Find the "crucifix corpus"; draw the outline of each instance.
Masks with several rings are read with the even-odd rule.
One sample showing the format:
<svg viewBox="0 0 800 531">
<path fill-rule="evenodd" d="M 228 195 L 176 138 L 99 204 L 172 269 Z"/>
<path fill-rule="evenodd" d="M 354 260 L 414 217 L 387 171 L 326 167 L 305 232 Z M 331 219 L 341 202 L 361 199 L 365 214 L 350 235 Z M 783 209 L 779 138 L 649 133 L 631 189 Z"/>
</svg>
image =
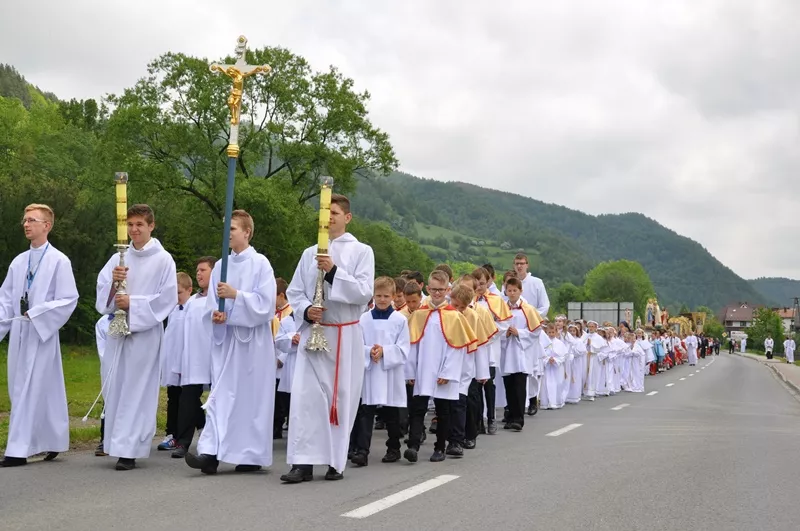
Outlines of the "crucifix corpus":
<svg viewBox="0 0 800 531">
<path fill-rule="evenodd" d="M 221 262 L 220 281 L 224 283 L 227 279 L 227 272 L 231 219 L 233 204 L 236 165 L 239 153 L 238 134 L 244 78 L 261 73 L 270 73 L 271 67 L 267 65 L 250 65 L 246 63 L 245 54 L 248 40 L 242 35 L 238 37 L 236 49 L 236 60 L 234 64 L 212 64 L 209 70 L 225 74 L 232 79 L 233 85 L 227 103 L 231 113 L 229 143 L 227 147 L 228 162 L 226 196 Z M 219 303 L 219 311 L 224 311 L 224 299 L 220 298 Z"/>
</svg>

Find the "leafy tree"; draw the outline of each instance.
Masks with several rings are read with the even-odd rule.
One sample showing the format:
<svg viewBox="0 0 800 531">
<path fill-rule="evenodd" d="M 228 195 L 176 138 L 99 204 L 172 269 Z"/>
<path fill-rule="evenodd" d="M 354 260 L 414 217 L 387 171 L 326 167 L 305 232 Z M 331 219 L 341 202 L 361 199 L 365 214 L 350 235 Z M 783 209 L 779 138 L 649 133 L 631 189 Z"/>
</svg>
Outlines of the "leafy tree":
<svg viewBox="0 0 800 531">
<path fill-rule="evenodd" d="M 568 282 L 562 284 L 555 289 L 550 296 L 551 306 L 554 312 L 566 314 L 569 302 L 580 302 L 585 300 L 584 289 Z"/>
<path fill-rule="evenodd" d="M 753 318 L 752 325 L 745 330 L 747 334 L 747 347 L 764 352 L 764 342 L 767 337 L 771 335 L 775 343 L 774 352 L 782 352 L 784 337 L 784 330 L 782 321 L 778 313 L 766 307 L 756 308 L 753 312 Z"/>
<path fill-rule="evenodd" d="M 689 307 L 685 304 L 682 304 L 680 308 L 679 313 L 680 314 L 690 313 L 691 311 Z"/>
<path fill-rule="evenodd" d="M 354 174 L 386 174 L 398 164 L 387 135 L 372 125 L 367 116 L 368 92 L 358 93 L 353 90 L 353 80 L 345 77 L 334 67 L 325 72 L 314 72 L 305 59 L 282 48 L 266 47 L 248 52 L 247 59 L 250 64 L 270 64 L 273 69 L 272 74 L 250 77 L 245 84 L 240 121 L 238 171 L 242 179 L 287 181 L 296 199 L 302 204 L 319 193 L 319 175 L 326 174 L 334 176 L 336 191 L 346 193 L 354 189 Z M 108 122 L 107 146 L 110 156 L 124 160 L 129 171 L 147 182 L 153 192 L 175 191 L 195 198 L 202 202 L 214 218 L 221 219 L 223 214 L 230 109 L 225 105 L 231 82 L 226 76 L 209 72 L 209 60 L 167 52 L 149 64 L 147 76 L 119 95 L 108 97 L 113 109 Z M 234 58 L 226 57 L 223 62 L 232 62 Z"/>
<path fill-rule="evenodd" d="M 603 302 L 608 301 L 621 302 L 630 301 L 634 303 L 635 313 L 640 316 L 644 314 L 648 298 L 655 296 L 655 291 L 652 282 L 643 267 L 637 262 L 625 260 L 605 262 L 599 264 L 587 274 L 584 288 L 587 301 Z"/>
<path fill-rule="evenodd" d="M 724 326 L 719 321 L 715 316 L 712 315 L 707 317 L 703 325 L 703 332 L 705 336 L 709 337 L 713 337 L 718 340 L 722 341 L 725 330 Z"/>
<path fill-rule="evenodd" d="M 453 271 L 454 278 L 458 278 L 460 276 L 465 274 L 469 274 L 478 267 L 476 264 L 470 262 L 462 261 L 448 261 L 447 263 Z"/>
</svg>

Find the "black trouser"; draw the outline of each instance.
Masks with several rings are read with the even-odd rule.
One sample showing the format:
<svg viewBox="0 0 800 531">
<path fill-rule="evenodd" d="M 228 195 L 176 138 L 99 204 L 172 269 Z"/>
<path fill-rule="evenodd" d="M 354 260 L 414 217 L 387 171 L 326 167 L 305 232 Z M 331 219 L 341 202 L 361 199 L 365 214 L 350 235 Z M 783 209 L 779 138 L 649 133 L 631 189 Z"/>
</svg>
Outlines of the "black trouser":
<svg viewBox="0 0 800 531">
<path fill-rule="evenodd" d="M 410 422 L 410 426 L 408 447 L 419 450 L 424 429 L 424 419 L 427 412 L 428 403 L 430 397 L 426 396 L 414 396 L 412 402 L 412 406 L 409 411 Z M 452 403 L 457 401 L 434 398 L 435 409 L 438 422 L 434 450 L 445 451 L 450 429 L 451 413 Z"/>
<path fill-rule="evenodd" d="M 495 420 L 496 389 L 494 380 L 496 372 L 496 367 L 490 367 L 490 378 L 483 386 L 483 394 L 485 397 L 485 401 L 487 413 L 487 420 L 490 422 Z"/>
<path fill-rule="evenodd" d="M 463 394 L 459 394 L 459 400 L 451 402 L 451 419 L 450 434 L 448 438 L 449 442 L 454 444 L 463 445 L 465 437 L 465 432 L 467 420 L 467 395 Z"/>
<path fill-rule="evenodd" d="M 412 406 L 414 385 L 412 384 L 406 384 L 407 404 L 407 408 L 400 408 L 400 420 L 401 430 L 406 434 L 410 433 L 410 411 Z M 424 418 L 423 421 L 423 431 L 425 426 L 424 423 Z"/>
<path fill-rule="evenodd" d="M 729 347 L 729 354 L 733 354 L 734 352 L 734 346 L 732 343 Z"/>
<path fill-rule="evenodd" d="M 202 429 L 205 424 L 205 414 L 202 408 L 202 403 L 201 398 L 204 386 L 203 384 L 192 384 L 180 387 L 181 392 L 180 397 L 176 432 L 174 434 L 177 444 L 188 450 L 194 437 L 195 429 Z"/>
<path fill-rule="evenodd" d="M 524 427 L 524 413 L 526 408 L 527 388 L 527 383 L 528 375 L 524 373 L 514 373 L 512 374 L 503 376 L 503 381 L 505 389 L 508 406 L 508 421 L 511 423 L 517 423 Z"/>
<path fill-rule="evenodd" d="M 483 413 L 483 385 L 479 383 L 476 379 L 473 379 L 469 387 L 467 397 L 465 437 L 466 440 L 473 440 L 477 439 L 479 428 Z"/>
<path fill-rule="evenodd" d="M 172 435 L 174 439 L 178 431 L 178 414 L 182 389 L 180 386 L 167 386 L 167 407 L 166 430 L 166 435 Z"/>
<path fill-rule="evenodd" d="M 282 392 L 276 390 L 281 380 L 277 380 L 276 384 L 274 414 L 273 431 L 275 435 L 282 436 L 283 425 L 289 413 L 291 396 L 290 393 Z"/>
<path fill-rule="evenodd" d="M 371 443 L 376 413 L 378 406 L 360 404 L 355 423 L 351 435 L 351 445 L 353 451 L 369 454 Z M 400 417 L 400 413 L 403 408 L 382 406 L 380 407 L 382 418 L 386 425 L 389 437 L 386 443 L 387 449 L 398 450 L 401 448 L 400 440 L 402 436 L 399 423 Z"/>
</svg>

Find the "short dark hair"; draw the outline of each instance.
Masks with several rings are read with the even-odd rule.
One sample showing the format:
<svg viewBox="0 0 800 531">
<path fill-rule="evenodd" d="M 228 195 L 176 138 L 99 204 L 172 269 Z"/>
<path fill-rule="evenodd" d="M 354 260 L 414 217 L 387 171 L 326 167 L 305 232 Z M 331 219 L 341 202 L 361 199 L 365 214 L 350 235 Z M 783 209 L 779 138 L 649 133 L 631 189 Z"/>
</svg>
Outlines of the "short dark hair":
<svg viewBox="0 0 800 531">
<path fill-rule="evenodd" d="M 278 277 L 277 279 L 276 277 L 276 287 L 277 285 L 276 295 L 286 294 L 288 287 L 288 283 L 282 278 Z"/>
<path fill-rule="evenodd" d="M 402 293 L 407 282 L 405 278 L 401 277 L 398 277 L 394 279 L 395 281 L 396 293 Z"/>
<path fill-rule="evenodd" d="M 487 263 L 482 266 L 482 268 L 490 275 L 490 279 L 494 278 L 496 274 L 495 270 L 492 264 Z"/>
<path fill-rule="evenodd" d="M 331 194 L 331 204 L 335 204 L 339 206 L 344 213 L 347 214 L 351 212 L 351 208 L 350 201 L 345 195 L 339 194 Z"/>
<path fill-rule="evenodd" d="M 436 270 L 445 272 L 448 276 L 448 280 L 452 282 L 453 276 L 453 271 L 451 267 L 447 264 L 446 263 L 442 263 L 438 265 L 434 268 L 435 272 Z"/>
<path fill-rule="evenodd" d="M 421 295 L 421 289 L 420 285 L 416 282 L 409 282 L 405 284 L 402 290 L 404 296 L 417 295 Z"/>
<path fill-rule="evenodd" d="M 510 286 L 514 286 L 518 288 L 522 291 L 523 288 L 522 283 L 517 277 L 512 277 L 507 279 L 506 283 L 506 287 Z"/>
<path fill-rule="evenodd" d="M 130 219 L 132 217 L 143 217 L 148 225 L 154 223 L 154 213 L 152 209 L 149 205 L 145 204 L 135 204 L 130 207 L 127 211 L 127 219 Z"/>
<path fill-rule="evenodd" d="M 199 258 L 198 258 L 195 263 L 195 267 L 199 266 L 200 264 L 204 263 L 208 264 L 211 269 L 213 270 L 217 260 L 215 257 L 211 256 L 203 256 Z"/>
<path fill-rule="evenodd" d="M 477 280 L 485 279 L 488 281 L 492 279 L 488 271 L 484 267 L 480 267 L 475 269 L 471 272 L 471 276 Z"/>
<path fill-rule="evenodd" d="M 412 280 L 422 285 L 425 281 L 423 274 L 419 271 L 410 271 L 410 272 L 405 275 L 405 276 L 408 280 Z"/>
<path fill-rule="evenodd" d="M 514 260 L 516 261 L 520 260 L 524 260 L 526 263 L 530 263 L 526 254 L 521 252 L 516 254 Z"/>
</svg>

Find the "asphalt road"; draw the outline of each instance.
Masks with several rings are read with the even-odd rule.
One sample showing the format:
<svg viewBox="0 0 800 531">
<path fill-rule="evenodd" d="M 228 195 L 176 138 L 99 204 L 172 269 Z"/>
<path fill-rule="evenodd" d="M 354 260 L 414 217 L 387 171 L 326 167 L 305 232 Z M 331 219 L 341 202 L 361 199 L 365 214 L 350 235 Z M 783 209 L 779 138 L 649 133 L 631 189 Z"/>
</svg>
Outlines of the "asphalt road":
<svg viewBox="0 0 800 531">
<path fill-rule="evenodd" d="M 156 450 L 132 472 L 113 471 L 115 459 L 72 453 L 52 463 L 37 462 L 17 469 L 0 469 L 0 530 L 98 530 L 187 529 L 254 530 L 437 530 L 534 529 L 561 530 L 796 530 L 800 521 L 800 504 L 796 503 L 800 476 L 800 403 L 766 367 L 747 359 L 724 355 L 700 361 L 698 368 L 683 366 L 646 380 L 647 392 L 658 391 L 653 395 L 627 393 L 554 411 L 542 411 L 527 423 L 523 433 L 500 432 L 495 436 L 483 436 L 465 458 L 430 464 L 431 441 L 422 446 L 420 463 L 381 464 L 383 438 L 373 440 L 373 460 L 367 468 L 346 470 L 343 482 L 323 482 L 324 468 L 318 467 L 315 482 L 283 486 L 277 478 L 285 471 L 285 442 L 278 441 L 274 466 L 268 471 L 243 476 L 224 465 L 217 476 L 206 477 Z M 581 425 L 555 436 L 546 435 L 575 424 Z"/>
</svg>

